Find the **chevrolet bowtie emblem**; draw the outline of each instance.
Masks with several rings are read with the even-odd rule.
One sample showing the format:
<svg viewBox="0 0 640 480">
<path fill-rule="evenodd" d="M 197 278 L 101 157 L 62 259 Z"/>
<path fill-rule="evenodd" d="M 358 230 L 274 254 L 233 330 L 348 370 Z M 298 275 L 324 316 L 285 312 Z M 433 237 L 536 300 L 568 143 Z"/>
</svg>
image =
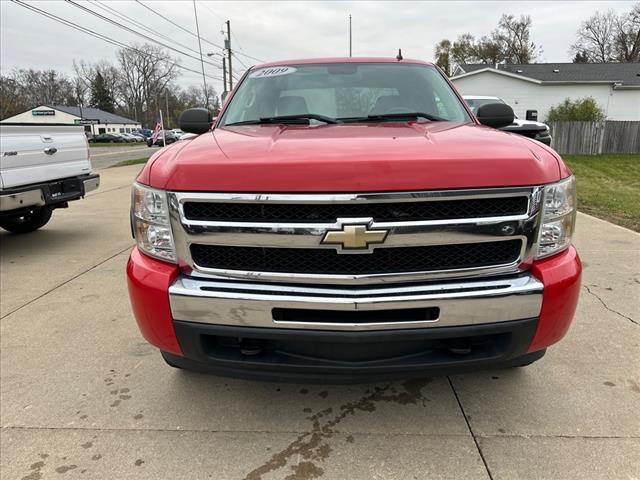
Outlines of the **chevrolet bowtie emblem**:
<svg viewBox="0 0 640 480">
<path fill-rule="evenodd" d="M 389 230 L 369 230 L 365 224 L 361 225 L 343 225 L 342 230 L 332 231 L 327 231 L 321 243 L 326 244 L 333 244 L 340 245 L 341 250 L 369 250 L 369 244 L 384 243 Z"/>
</svg>

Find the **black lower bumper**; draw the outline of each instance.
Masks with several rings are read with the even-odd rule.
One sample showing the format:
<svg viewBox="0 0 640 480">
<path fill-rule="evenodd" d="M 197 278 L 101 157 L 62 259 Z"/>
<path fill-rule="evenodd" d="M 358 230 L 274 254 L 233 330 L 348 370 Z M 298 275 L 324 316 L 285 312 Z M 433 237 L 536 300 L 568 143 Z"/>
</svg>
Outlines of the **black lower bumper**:
<svg viewBox="0 0 640 480">
<path fill-rule="evenodd" d="M 266 380 L 323 383 L 351 383 L 465 372 L 489 368 L 504 368 L 528 364 L 544 356 L 544 351 L 526 353 L 535 332 L 538 320 L 535 318 L 479 325 L 402 330 L 355 332 L 279 329 L 223 326 L 178 321 L 174 321 L 175 331 L 185 357 L 162 353 L 166 361 L 177 367 L 225 376 Z"/>
</svg>

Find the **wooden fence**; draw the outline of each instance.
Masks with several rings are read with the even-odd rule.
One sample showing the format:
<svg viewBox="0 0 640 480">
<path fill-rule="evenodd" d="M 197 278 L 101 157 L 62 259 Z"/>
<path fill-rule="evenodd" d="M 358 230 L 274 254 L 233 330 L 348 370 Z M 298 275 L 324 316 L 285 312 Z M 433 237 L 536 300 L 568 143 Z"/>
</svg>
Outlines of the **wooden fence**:
<svg viewBox="0 0 640 480">
<path fill-rule="evenodd" d="M 604 121 L 600 122 L 561 122 L 549 123 L 552 136 L 552 147 L 561 154 L 597 154 L 620 153 L 640 153 L 640 121 Z"/>
</svg>

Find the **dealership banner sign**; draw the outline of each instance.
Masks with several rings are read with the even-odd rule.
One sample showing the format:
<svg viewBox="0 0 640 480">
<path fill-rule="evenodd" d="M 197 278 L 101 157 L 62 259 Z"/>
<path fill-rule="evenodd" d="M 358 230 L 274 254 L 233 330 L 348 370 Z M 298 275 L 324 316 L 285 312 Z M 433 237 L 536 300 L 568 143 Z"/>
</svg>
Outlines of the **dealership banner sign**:
<svg viewBox="0 0 640 480">
<path fill-rule="evenodd" d="M 51 116 L 55 115 L 55 110 L 32 110 L 31 112 L 33 116 Z"/>
</svg>

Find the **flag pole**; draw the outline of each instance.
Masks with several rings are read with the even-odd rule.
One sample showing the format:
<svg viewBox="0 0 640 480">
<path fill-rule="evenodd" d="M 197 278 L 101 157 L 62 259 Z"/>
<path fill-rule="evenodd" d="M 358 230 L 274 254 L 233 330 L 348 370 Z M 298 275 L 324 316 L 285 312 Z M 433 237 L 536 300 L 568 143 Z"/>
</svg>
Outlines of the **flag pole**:
<svg viewBox="0 0 640 480">
<path fill-rule="evenodd" d="M 163 121 L 162 111 L 160 108 L 159 112 L 160 116 L 160 122 L 162 131 L 163 147 L 166 147 L 165 131 Z"/>
</svg>

